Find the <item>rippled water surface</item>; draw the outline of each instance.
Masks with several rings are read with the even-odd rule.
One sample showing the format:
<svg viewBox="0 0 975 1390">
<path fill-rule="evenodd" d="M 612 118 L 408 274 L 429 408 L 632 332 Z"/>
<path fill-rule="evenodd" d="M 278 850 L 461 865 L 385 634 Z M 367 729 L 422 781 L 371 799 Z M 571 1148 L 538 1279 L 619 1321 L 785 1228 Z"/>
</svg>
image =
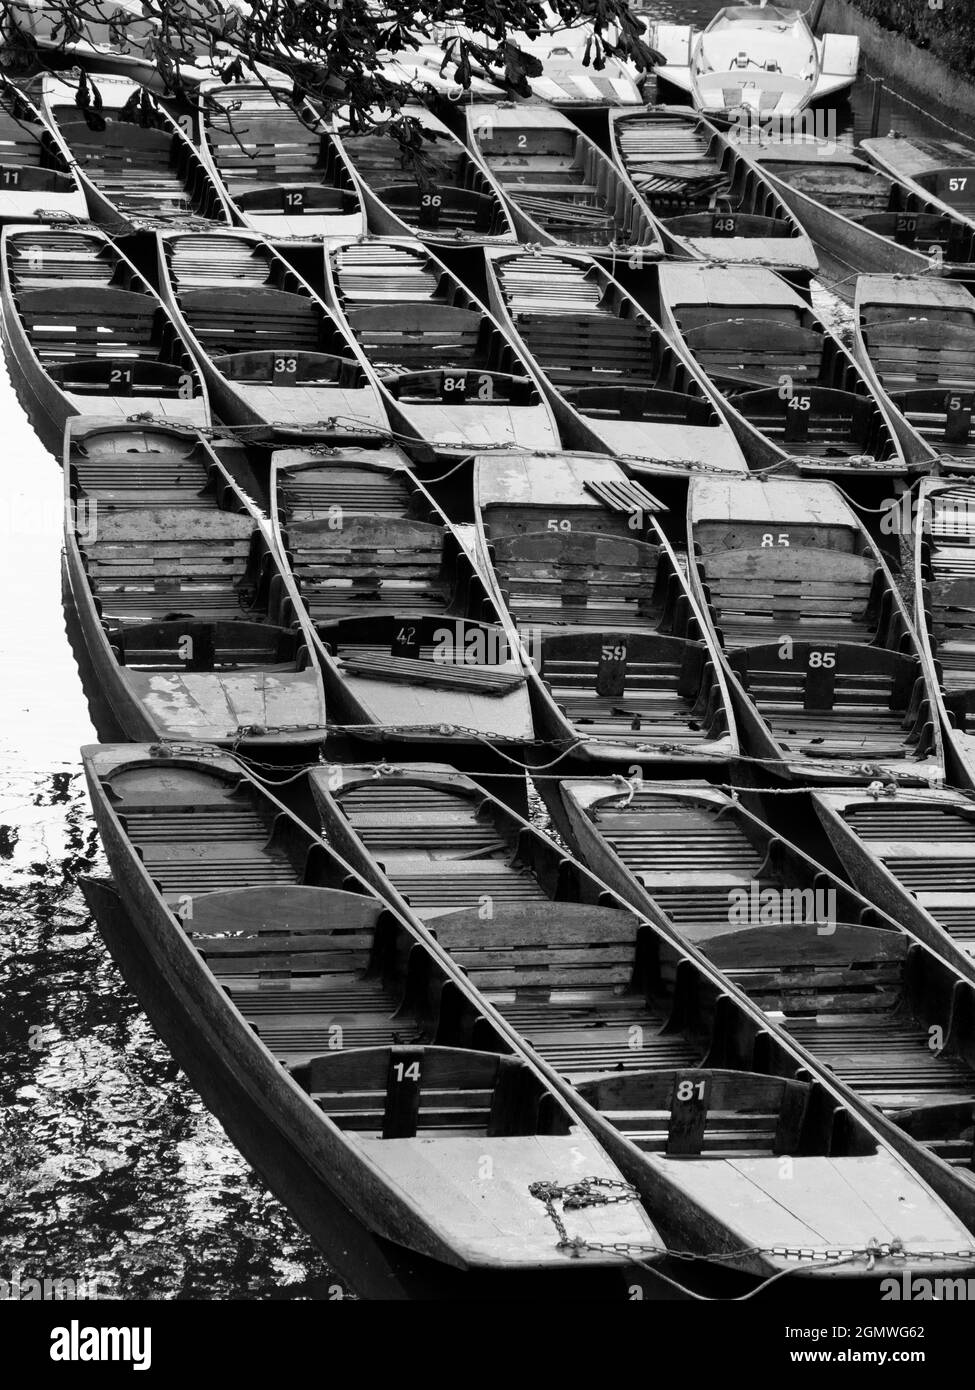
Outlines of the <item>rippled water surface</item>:
<svg viewBox="0 0 975 1390">
<path fill-rule="evenodd" d="M 78 747 L 95 736 L 62 617 L 60 576 L 61 474 L 56 463 L 37 442 L 3 372 L 0 376 L 0 425 L 4 444 L 0 500 L 0 1032 L 0 1280 L 20 1268 L 23 1277 L 98 1278 L 101 1291 L 127 1297 L 328 1297 L 331 1277 L 325 1261 L 252 1173 L 170 1060 L 125 985 L 88 917 L 77 882 L 79 872 L 105 872 L 79 768 Z M 911 106 L 886 102 L 881 129 L 939 129 Z M 720 6 L 658 3 L 654 14 L 701 22 Z M 820 293 L 816 306 L 842 328 L 844 308 Z M 858 96 L 854 106 L 857 134 L 866 133 L 867 102 Z"/>
</svg>

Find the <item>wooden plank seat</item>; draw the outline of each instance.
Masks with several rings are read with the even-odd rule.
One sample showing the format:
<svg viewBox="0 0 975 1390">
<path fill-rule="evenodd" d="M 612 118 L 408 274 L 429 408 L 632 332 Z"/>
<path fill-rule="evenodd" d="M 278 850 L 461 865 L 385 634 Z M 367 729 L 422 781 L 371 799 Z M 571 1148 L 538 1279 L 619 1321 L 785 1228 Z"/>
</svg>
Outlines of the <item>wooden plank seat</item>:
<svg viewBox="0 0 975 1390">
<path fill-rule="evenodd" d="M 910 1110 L 899 1110 L 897 1114 L 898 1126 L 950 1165 L 965 1171 L 975 1171 L 975 1100 L 936 1102 Z"/>
<path fill-rule="evenodd" d="M 509 694 L 524 682 L 524 677 L 520 670 L 510 666 L 498 667 L 478 663 L 448 662 L 444 660 L 402 657 L 341 642 L 341 637 L 337 644 L 337 655 L 345 672 L 372 680 L 385 680 L 440 689 L 467 690 L 480 696 L 500 696 Z"/>
<path fill-rule="evenodd" d="M 377 189 L 384 183 L 390 184 L 404 181 L 404 174 L 411 172 L 415 161 L 392 132 L 365 132 L 343 137 L 344 148 L 358 175 L 368 184 Z M 428 178 L 439 186 L 458 187 L 476 186 L 475 177 L 480 172 L 463 147 L 451 140 L 444 139 L 439 132 L 428 129 L 424 132 L 421 168 Z"/>
<path fill-rule="evenodd" d="M 720 702 L 704 646 L 679 638 L 637 633 L 575 633 L 547 635 L 543 638 L 541 676 L 558 706 L 580 735 L 594 737 L 609 736 L 615 741 L 639 744 L 673 740 L 690 744 L 713 739 L 722 720 Z M 626 649 L 623 693 L 603 696 L 597 691 L 602 647 L 622 645 Z"/>
<path fill-rule="evenodd" d="M 451 404 L 469 404 L 476 409 L 494 406 L 519 405 L 534 405 L 539 403 L 539 394 L 530 377 L 511 373 L 475 369 L 465 383 L 465 390 L 458 392 L 456 384 L 459 378 L 464 379 L 469 368 L 459 368 L 452 376 L 450 366 L 446 365 L 438 370 L 402 372 L 387 376 L 383 372 L 384 383 L 394 398 L 403 402 L 436 400 Z"/>
<path fill-rule="evenodd" d="M 242 283 L 254 288 L 274 288 L 268 283 L 273 271 L 273 264 L 262 252 L 262 247 L 246 240 L 224 235 L 218 239 L 197 235 L 184 235 L 166 244 L 165 251 L 173 281 L 179 291 L 182 302 L 195 287 L 202 287 L 212 291 L 215 286 L 228 286 L 235 291 L 237 301 L 242 303 Z M 215 296 L 213 301 L 219 304 L 221 296 Z"/>
<path fill-rule="evenodd" d="M 777 389 L 752 390 L 735 394 L 734 403 L 747 420 L 791 454 L 800 456 L 837 457 L 865 454 L 884 460 L 894 452 L 894 445 L 878 403 L 871 398 L 847 391 L 819 386 L 803 387 L 802 396 L 810 398 L 810 409 L 803 413 L 808 416 L 808 436 L 791 442 L 788 438 L 791 401 L 782 399 Z"/>
<path fill-rule="evenodd" d="M 185 144 L 169 129 L 122 120 L 112 111 L 103 131 L 92 131 L 85 122 L 75 119 L 76 110 L 57 106 L 55 115 L 59 128 L 81 171 L 122 211 L 132 216 L 167 217 L 196 213 L 223 221 L 222 212 L 206 170 L 193 148 Z"/>
<path fill-rule="evenodd" d="M 243 190 L 235 190 L 233 194 L 236 205 L 242 212 L 275 212 L 296 213 L 301 211 L 354 214 L 359 202 L 357 193 L 351 188 L 323 186 L 318 184 L 289 182 L 249 184 Z M 301 207 L 295 206 L 295 193 L 301 193 Z"/>
<path fill-rule="evenodd" d="M 644 1152 L 664 1153 L 672 1158 L 755 1156 L 798 1153 L 811 1090 L 811 1083 L 749 1072 L 703 1068 L 629 1072 L 578 1083 L 579 1094 Z"/>
<path fill-rule="evenodd" d="M 972 457 L 975 453 L 975 434 L 972 429 L 970 416 L 960 415 L 949 421 L 948 405 L 952 397 L 957 397 L 970 412 L 975 405 L 975 390 L 970 387 L 964 391 L 939 386 L 935 388 L 920 387 L 892 392 L 892 399 L 916 430 L 934 449 L 963 457 Z M 975 374 L 975 368 L 969 374 Z"/>
<path fill-rule="evenodd" d="M 278 475 L 278 511 L 287 518 L 289 525 L 305 520 L 363 515 L 398 517 L 406 516 L 410 510 L 413 493 L 403 471 L 386 471 L 369 468 L 330 464 L 320 468 L 298 468 L 280 471 Z M 289 528 L 283 537 L 286 550 L 292 548 Z"/>
<path fill-rule="evenodd" d="M 564 902 L 543 905 L 541 892 L 529 899 L 495 901 L 492 896 L 492 914 L 487 918 L 475 907 L 435 916 L 432 927 L 441 943 L 479 989 L 487 993 L 500 991 L 605 992 L 611 995 L 631 989 L 634 974 L 638 921 L 631 913 L 616 908 Z M 451 879 L 457 878 L 460 864 L 455 860 L 446 867 Z"/>
<path fill-rule="evenodd" d="M 505 231 L 504 214 L 496 196 L 489 191 L 437 183 L 433 195 L 427 182 L 422 185 L 416 181 L 390 183 L 370 181 L 370 185 L 378 198 L 397 216 L 421 233 L 428 228 L 442 233 L 459 231 L 498 235 Z M 441 203 L 432 210 L 423 200 L 431 196 L 438 197 Z"/>
<path fill-rule="evenodd" d="M 926 319 L 890 320 L 865 325 L 863 331 L 864 341 L 873 364 L 885 388 L 891 393 L 918 388 L 926 383 L 975 390 L 975 328 Z"/>
<path fill-rule="evenodd" d="M 936 213 L 885 211 L 865 213 L 855 218 L 861 225 L 900 244 L 920 248 L 927 254 L 933 254 L 930 248 L 937 247 L 942 251 L 945 260 L 967 262 L 972 260 L 975 243 L 975 233 L 966 229 L 965 225 L 948 216 Z"/>
<path fill-rule="evenodd" d="M 327 346 L 323 339 L 323 323 L 318 305 L 308 296 L 267 287 L 256 286 L 179 290 L 179 305 L 196 337 L 210 356 L 235 355 L 244 352 L 257 352 L 264 349 L 293 356 L 300 352 L 316 352 Z"/>
<path fill-rule="evenodd" d="M 215 891 L 195 899 L 192 913 L 183 917 L 183 929 L 218 977 L 242 984 L 247 976 L 317 977 L 319 990 L 339 983 L 346 989 L 368 970 L 373 956 L 377 927 L 384 912 L 381 904 L 368 896 L 321 887 L 292 885 L 273 888 Z"/>
<path fill-rule="evenodd" d="M 112 245 L 89 236 L 40 229 L 23 233 L 8 243 L 7 262 L 11 284 L 18 298 L 23 290 L 46 288 L 56 289 L 62 296 L 67 286 L 85 285 L 110 287 L 119 269 L 119 261 Z"/>
<path fill-rule="evenodd" d="M 55 288 L 30 288 L 19 291 L 16 301 L 18 312 L 34 351 L 46 365 L 65 359 L 115 358 L 122 355 L 153 359 L 159 356 L 167 322 L 157 303 L 144 293 L 113 287 L 74 288 L 66 304 L 65 287 Z"/>
<path fill-rule="evenodd" d="M 819 167 L 807 164 L 789 167 L 786 180 L 790 187 L 807 194 L 816 200 L 858 222 L 864 214 L 873 212 L 886 214 L 889 208 L 891 193 L 891 185 L 887 177 L 871 167 L 861 163 Z"/>
<path fill-rule="evenodd" d="M 521 1060 L 492 1053 L 420 1045 L 336 1051 L 313 1059 L 295 1077 L 333 1122 L 366 1138 L 386 1140 L 466 1134 L 485 1136 L 534 1134 L 542 1124 L 543 1087 Z"/>
<path fill-rule="evenodd" d="M 554 906 L 543 893 L 501 898 L 495 883 L 485 879 L 482 889 L 492 903 L 492 917 L 484 919 L 482 904 L 435 915 L 429 906 L 424 913 L 440 941 L 455 959 L 461 958 L 468 976 L 533 1047 L 572 1082 L 602 1070 L 630 1071 L 655 1066 L 694 1066 L 700 1061 L 700 1049 L 691 1038 L 666 1030 L 666 1021 L 636 984 L 639 955 L 639 918 L 620 909 L 560 901 Z M 447 907 L 446 894 L 437 901 L 440 908 Z M 454 886 L 455 868 L 447 882 Z"/>
<path fill-rule="evenodd" d="M 661 423 L 673 423 L 678 421 L 693 425 L 718 425 L 717 415 L 709 401 L 683 392 L 622 386 L 566 386 L 563 391 L 565 398 L 586 417 L 651 421 Z"/>
<path fill-rule="evenodd" d="M 709 211 L 688 212 L 662 217 L 663 224 L 675 235 L 691 238 L 712 238 L 732 235 L 715 229 L 715 223 L 722 220 L 721 212 Z M 734 237 L 754 238 L 787 237 L 795 234 L 786 219 L 743 212 L 733 209 L 729 215 L 733 217 Z M 654 211 L 660 218 L 660 213 L 655 206 Z"/>
<path fill-rule="evenodd" d="M 697 560 L 709 609 L 723 645 L 728 649 L 756 645 L 787 634 L 809 641 L 881 642 L 881 619 L 891 617 L 882 599 L 886 587 L 872 557 L 813 546 L 784 547 L 752 547 L 711 553 Z"/>
<path fill-rule="evenodd" d="M 228 380 L 271 384 L 277 387 L 297 387 L 311 385 L 336 384 L 343 387 L 358 387 L 364 383 L 364 374 L 360 365 L 354 358 L 334 353 L 284 349 L 279 348 L 270 350 L 254 349 L 230 353 L 220 353 L 215 349 L 210 355 L 213 363 Z M 199 325 L 194 325 L 195 331 L 199 334 Z"/>
<path fill-rule="evenodd" d="M 294 670 L 299 640 L 292 630 L 243 619 L 236 621 L 200 621 L 183 617 L 169 622 L 147 623 L 124 622 L 110 628 L 109 639 L 120 663 L 129 668 L 197 671 L 263 669 Z"/>
<path fill-rule="evenodd" d="M 157 789 L 145 795 L 122 795 L 115 807 L 147 870 L 171 904 L 223 889 L 319 882 L 326 868 L 314 837 L 289 816 L 275 813 L 244 784 L 230 785 L 221 778 L 201 775 L 180 777 L 170 796 L 161 799 Z M 112 779 L 115 793 L 142 789 L 135 776 Z"/>
<path fill-rule="evenodd" d="M 6 167 L 24 170 L 45 168 L 52 171 L 65 169 L 64 160 L 46 127 L 38 121 L 27 102 L 5 90 L 0 96 L 0 162 Z"/>
<path fill-rule="evenodd" d="M 756 708 L 782 746 L 814 757 L 865 757 L 923 755 L 931 746 L 934 723 L 917 658 L 875 647 L 830 642 L 827 654 L 834 664 L 823 664 L 823 649 L 807 642 L 793 642 L 791 657 L 777 644 L 740 649 L 729 654 L 729 665 L 747 691 Z"/>
<path fill-rule="evenodd" d="M 477 309 L 431 302 L 406 304 L 397 307 L 393 316 L 387 304 L 352 304 L 346 310 L 347 321 L 367 354 L 379 364 L 406 364 L 417 367 L 454 355 L 461 362 L 473 359 L 486 347 L 485 339 L 491 327 Z"/>
<path fill-rule="evenodd" d="M 114 397 L 129 395 L 149 395 L 165 398 L 191 399 L 201 390 L 195 372 L 185 366 L 141 358 L 108 356 L 85 360 L 62 361 L 48 367 L 48 375 L 66 391 L 88 394 L 105 394 Z"/>
<path fill-rule="evenodd" d="M 6 148 L 0 142 L 0 187 L 11 190 L 24 191 L 71 193 L 75 187 L 74 182 L 69 174 L 54 168 L 46 168 L 20 164 L 16 162 L 19 152 Z"/>
<path fill-rule="evenodd" d="M 952 805 L 903 803 L 853 806 L 843 812 L 844 820 L 906 890 L 914 895 L 930 915 L 960 943 L 975 943 L 975 811 Z"/>
<path fill-rule="evenodd" d="M 402 984 L 370 969 L 384 914 L 383 905 L 369 896 L 328 888 L 276 883 L 267 887 L 214 891 L 194 897 L 192 915 L 183 917 L 183 927 L 238 1009 L 278 1059 L 293 1068 L 330 1049 L 391 1045 L 418 1035 L 418 1025 L 408 1014 L 395 1017 L 403 999 Z"/>
<path fill-rule="evenodd" d="M 288 530 L 291 569 L 313 621 L 327 621 L 345 613 L 388 612 L 391 607 L 404 613 L 439 613 L 447 610 L 453 592 L 445 566 L 443 527 L 402 517 L 359 516 L 347 518 L 341 530 L 333 529 L 326 520 L 293 523 Z"/>
<path fill-rule="evenodd" d="M 670 585 L 660 565 L 660 548 L 639 540 L 574 530 L 566 533 L 540 532 L 498 538 L 492 545 L 495 570 L 506 606 L 517 625 L 542 623 L 558 626 L 590 626 L 628 631 L 655 631 L 661 622 Z"/>
<path fill-rule="evenodd" d="M 517 314 L 516 329 L 541 369 L 555 385 L 580 387 L 616 384 L 653 389 L 658 383 L 652 338 L 643 319 L 625 320 L 608 315 L 577 315 L 569 313 Z"/>
<path fill-rule="evenodd" d="M 706 322 L 694 324 L 687 311 L 688 306 L 680 305 L 678 313 L 685 343 L 709 376 L 724 389 L 731 386 L 778 387 L 783 374 L 791 377 L 795 385 L 806 387 L 818 383 L 822 379 L 824 346 L 823 334 L 797 322 L 794 309 L 785 321 L 774 317 L 744 316 L 736 312 L 734 317 L 722 317 L 721 307 L 708 308 Z"/>
<path fill-rule="evenodd" d="M 224 127 L 211 118 L 207 125 L 207 138 L 217 168 L 235 196 L 239 183 L 245 187 L 256 182 L 293 183 L 318 183 L 328 176 L 336 177 L 340 165 L 336 163 L 330 134 L 309 129 L 295 112 L 282 106 L 272 115 L 253 116 L 227 112 Z"/>
</svg>

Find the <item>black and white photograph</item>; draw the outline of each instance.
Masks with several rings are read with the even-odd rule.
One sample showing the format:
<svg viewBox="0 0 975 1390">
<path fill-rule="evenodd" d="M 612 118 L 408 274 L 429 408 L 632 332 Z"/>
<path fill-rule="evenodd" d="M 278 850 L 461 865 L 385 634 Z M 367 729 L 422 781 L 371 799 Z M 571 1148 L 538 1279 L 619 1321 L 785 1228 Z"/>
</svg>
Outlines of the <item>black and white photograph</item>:
<svg viewBox="0 0 975 1390">
<path fill-rule="evenodd" d="M 517 1318 L 540 1359 L 572 1338 L 674 1347 L 676 1374 L 862 1365 L 948 1370 L 965 1351 L 975 1277 L 975 12 L 974 0 L 467 0 L 0 0 L 0 583 L 0 1335 L 30 1373 L 281 1373 L 284 1345 L 309 1340 L 326 1356 L 393 1355 L 501 1351 L 484 1318 Z"/>
</svg>

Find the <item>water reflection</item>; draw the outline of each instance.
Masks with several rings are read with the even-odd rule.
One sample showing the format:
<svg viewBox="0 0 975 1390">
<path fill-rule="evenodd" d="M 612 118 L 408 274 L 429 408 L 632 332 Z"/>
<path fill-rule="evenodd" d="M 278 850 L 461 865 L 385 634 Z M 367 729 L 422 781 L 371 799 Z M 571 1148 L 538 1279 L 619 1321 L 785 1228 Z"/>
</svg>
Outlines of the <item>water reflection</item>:
<svg viewBox="0 0 975 1390">
<path fill-rule="evenodd" d="M 0 1277 L 97 1279 L 99 1292 L 133 1298 L 326 1297 L 334 1279 L 321 1255 L 250 1170 L 172 1062 L 123 982 L 87 913 L 77 882 L 79 873 L 106 872 L 77 759 L 80 744 L 114 734 L 96 693 L 92 719 L 66 635 L 62 612 L 60 562 L 61 470 L 37 441 L 4 374 L 0 378 L 0 424 L 7 444 L 3 507 L 0 511 L 0 582 L 5 598 L 0 634 L 0 1119 Z"/>
</svg>

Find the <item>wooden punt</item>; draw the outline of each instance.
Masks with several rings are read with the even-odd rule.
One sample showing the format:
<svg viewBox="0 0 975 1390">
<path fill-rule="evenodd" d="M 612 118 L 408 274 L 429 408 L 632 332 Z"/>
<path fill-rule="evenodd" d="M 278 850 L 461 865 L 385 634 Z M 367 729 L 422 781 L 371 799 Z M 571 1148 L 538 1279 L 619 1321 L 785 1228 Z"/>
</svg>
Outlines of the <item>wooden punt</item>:
<svg viewBox="0 0 975 1390">
<path fill-rule="evenodd" d="M 237 222 L 275 240 L 358 236 L 366 231 L 366 215 L 358 185 L 335 134 L 309 101 L 294 102 L 286 88 L 252 83 L 226 85 L 216 80 L 200 87 L 201 155 L 224 189 Z"/>
<path fill-rule="evenodd" d="M 755 1004 L 814 1063 L 814 1074 L 832 1074 L 843 1095 L 972 1229 L 975 1212 L 975 1032 L 975 986 L 946 961 L 722 791 L 699 783 L 613 785 L 608 780 L 566 780 L 558 788 L 573 842 L 587 864 L 638 911 L 693 945 Z"/>
<path fill-rule="evenodd" d="M 837 489 L 827 484 L 790 480 L 745 480 L 697 479 L 691 483 L 688 505 L 692 589 L 722 651 L 735 709 L 748 750 L 776 773 L 822 783 L 873 780 L 882 774 L 925 784 L 944 778 L 943 754 L 934 683 L 928 680 L 917 633 L 883 557 Z"/>
<path fill-rule="evenodd" d="M 333 721 L 354 725 L 359 736 L 382 738 L 385 726 L 404 739 L 444 738 L 465 742 L 491 738 L 513 744 L 533 738 L 532 714 L 524 669 L 518 651 L 512 650 L 486 587 L 455 529 L 397 451 L 344 449 L 327 455 L 300 449 L 273 452 L 271 484 L 276 547 L 284 563 L 287 600 L 282 594 L 280 612 L 285 623 L 289 609 L 310 624 Z"/>
<path fill-rule="evenodd" d="M 366 359 L 389 417 L 400 434 L 430 446 L 439 457 L 467 456 L 477 449 L 506 446 L 541 451 L 559 449 L 560 438 L 553 412 L 532 370 L 488 310 L 426 247 L 413 239 L 345 242 L 330 247 L 325 254 L 327 294 L 343 325 Z"/>
<path fill-rule="evenodd" d="M 844 275 L 836 288 L 841 297 L 852 298 L 855 275 L 865 273 L 938 274 L 975 279 L 975 227 L 970 220 L 930 196 L 925 196 L 868 162 L 815 138 L 802 142 L 741 146 L 741 157 L 756 160 L 821 252 L 829 256 Z"/>
<path fill-rule="evenodd" d="M 438 1281 L 472 1274 L 547 1274 L 552 1278 L 609 1267 L 620 1280 L 627 1266 L 609 1247 L 574 1260 L 529 1188 L 536 1180 L 564 1185 L 585 1173 L 619 1183 L 619 1170 L 528 1059 L 482 1019 L 477 995 L 431 940 L 394 915 L 360 876 L 227 755 L 200 757 L 185 749 L 129 745 L 87 747 L 83 755 L 95 816 L 122 902 L 156 969 L 159 989 L 176 989 L 190 1015 L 198 1050 L 236 1092 L 259 1098 L 267 1119 L 287 1137 L 316 1179 L 325 1183 L 373 1235 L 432 1264 Z M 638 1202 L 565 1211 L 570 1235 L 607 1245 L 628 1240 L 659 1249 L 660 1240 Z M 456 1031 L 479 1029 L 484 1045 L 440 1044 L 437 1014 L 447 1004 Z M 494 1181 L 478 1182 L 477 1174 L 486 1156 Z M 410 984 L 415 969 L 426 978 L 420 991 Z"/>
<path fill-rule="evenodd" d="M 466 108 L 467 142 L 497 182 L 507 200 L 521 241 L 572 249 L 602 258 L 639 257 L 641 264 L 654 261 L 665 254 L 659 228 L 627 180 L 604 152 L 566 116 L 551 108 L 510 103 L 494 105 L 478 104 Z"/>
<path fill-rule="evenodd" d="M 7 226 L 0 241 L 0 293 L 3 309 L 5 355 L 15 388 L 45 446 L 60 457 L 66 419 L 77 414 L 116 415 L 120 424 L 133 415 L 149 414 L 167 423 L 201 426 L 210 423 L 209 399 L 188 338 L 148 282 L 108 236 L 96 229 L 77 230 Z"/>
<path fill-rule="evenodd" d="M 32 100 L 0 72 L 0 223 L 24 224 L 52 222 L 61 217 L 87 218 L 87 206 L 83 189 L 67 152 Z"/>
<path fill-rule="evenodd" d="M 701 469 L 745 474 L 748 466 L 710 386 L 689 355 L 669 341 L 657 324 L 604 268 L 587 256 L 555 251 L 490 249 L 486 252 L 489 306 L 528 364 L 532 365 L 549 399 L 565 443 L 573 448 L 613 454 L 638 474 L 687 475 Z"/>
<path fill-rule="evenodd" d="M 34 55 L 34 65 L 42 69 L 78 66 L 89 71 L 118 71 L 161 89 L 162 81 L 155 59 L 145 54 L 145 46 L 155 42 L 159 33 L 159 22 L 148 16 L 139 0 L 113 0 L 112 9 L 95 5 L 84 7 L 74 19 L 73 33 L 65 33 L 65 13 L 58 0 L 6 0 L 0 26 L 2 37 L 19 54 Z M 194 66 L 191 60 L 180 64 L 180 76 L 192 83 Z M 116 13 L 124 20 L 124 36 L 120 41 Z"/>
<path fill-rule="evenodd" d="M 975 790 L 975 486 L 964 479 L 923 480 L 914 509 L 903 513 L 907 534 L 914 533 L 915 617 L 929 686 L 943 728 L 949 785 Z"/>
<path fill-rule="evenodd" d="M 482 571 L 492 576 L 494 598 L 510 639 L 525 655 L 538 733 L 586 764 L 675 763 L 700 766 L 729 760 L 739 751 L 720 661 L 706 639 L 707 621 L 697 613 L 680 564 L 655 519 L 662 504 L 609 460 L 580 454 L 551 456 L 481 455 L 475 461 L 474 486 L 478 549 Z"/>
<path fill-rule="evenodd" d="M 760 267 L 670 264 L 659 267 L 661 322 L 664 330 L 688 352 L 706 375 L 752 468 L 779 468 L 804 476 L 831 477 L 907 473 L 909 466 L 882 399 L 841 339 L 813 313 L 806 301 L 773 272 Z"/>
<path fill-rule="evenodd" d="M 757 165 L 739 157 L 737 145 L 699 114 L 679 107 L 655 107 L 636 111 L 622 110 L 609 112 L 612 157 L 627 176 L 660 231 L 666 252 L 673 256 L 737 263 L 758 263 L 806 283 L 819 266 L 812 241 Z"/>
<path fill-rule="evenodd" d="M 909 187 L 920 197 L 943 204 L 975 226 L 975 146 L 958 141 L 934 139 L 921 135 L 904 136 L 894 133 L 886 137 L 875 137 L 862 141 L 859 148 L 870 162 Z"/>
<path fill-rule="evenodd" d="M 306 434 L 333 441 L 388 435 L 388 423 L 379 393 L 356 346 L 326 304 L 269 244 L 252 232 L 158 233 L 159 282 L 175 319 L 195 347 L 221 419 L 228 424 L 258 428 L 253 435 Z"/>
<path fill-rule="evenodd" d="M 508 207 L 493 176 L 482 163 L 445 124 L 424 107 L 407 103 L 399 114 L 420 124 L 423 142 L 416 154 L 409 153 L 389 129 L 357 133 L 343 132 L 337 142 L 354 175 L 367 212 L 369 230 L 381 236 L 418 238 L 430 246 L 468 244 L 512 244 L 519 240 Z"/>
<path fill-rule="evenodd" d="M 326 766 L 308 774 L 329 841 L 400 913 L 432 932 L 491 1010 L 531 1044 L 542 1066 L 635 1186 L 669 1246 L 709 1257 L 759 1278 L 788 1269 L 794 1278 L 868 1278 L 863 1257 L 820 1267 L 816 1256 L 829 1247 L 861 1247 L 872 1237 L 905 1236 L 908 1249 L 971 1249 L 971 1238 L 928 1192 L 904 1228 L 904 1182 L 915 1200 L 925 1191 L 872 1125 L 857 1116 L 824 1072 L 668 925 L 656 926 L 661 912 L 632 911 L 580 862 L 469 779 L 438 763 L 378 767 Z M 975 1218 L 973 1187 L 941 1160 L 889 1125 L 909 1164 L 930 1167 L 946 1204 Z M 852 930 L 899 945 L 898 932 Z M 781 1181 L 784 1157 L 792 1157 L 795 1183 Z M 670 841 L 665 835 L 659 853 L 667 866 Z"/>
<path fill-rule="evenodd" d="M 851 881 L 866 896 L 971 979 L 975 977 L 975 804 L 970 794 L 949 788 L 920 791 L 889 787 L 867 793 L 835 789 L 814 792 L 812 802 Z"/>
<path fill-rule="evenodd" d="M 251 749 L 308 744 L 311 751 L 325 739 L 326 710 L 321 677 L 311 655 L 313 640 L 299 612 L 281 624 L 272 602 L 283 590 L 274 554 L 256 543 L 263 523 L 253 503 L 245 497 L 213 447 L 190 431 L 100 423 L 85 417 L 68 422 L 65 445 L 65 561 L 74 605 L 99 684 L 123 733 L 135 741 L 158 739 L 195 740 Z"/>
<path fill-rule="evenodd" d="M 598 72 L 591 61 L 590 25 L 584 22 L 567 28 L 564 20 L 543 0 L 537 11 L 539 24 L 531 36 L 520 30 L 511 36 L 520 52 L 538 60 L 542 70 L 530 76 L 526 96 L 561 109 L 579 109 L 591 111 L 618 106 L 642 106 L 646 100 L 641 90 L 647 74 L 636 71 L 632 64 L 604 53 Z M 474 44 L 469 56 L 473 80 L 471 92 L 465 95 L 468 100 L 497 100 L 499 83 L 504 83 L 497 69 L 487 70 L 478 58 L 477 48 L 492 49 L 493 36 L 451 19 L 431 25 L 430 32 L 437 40 L 431 65 L 439 71 L 443 65 L 443 42 L 455 38 Z M 441 74 L 441 88 L 456 101 L 459 90 L 456 83 L 448 87 Z M 607 26 L 607 37 L 615 33 L 615 26 Z"/>
<path fill-rule="evenodd" d="M 168 225 L 229 226 L 233 219 L 217 184 L 196 147 L 166 108 L 141 84 L 119 76 L 100 77 L 96 84 L 103 103 L 98 113 L 105 128 L 94 130 L 76 104 L 77 84 L 46 74 L 40 84 L 42 110 L 63 141 L 82 183 L 93 220 L 116 231 L 128 232 Z"/>
<path fill-rule="evenodd" d="M 854 325 L 854 351 L 864 370 L 870 372 L 892 403 L 891 419 L 910 462 L 939 463 L 943 471 L 962 472 L 975 467 L 975 442 L 971 422 L 975 388 L 975 299 L 964 285 L 930 277 L 862 276 L 857 282 Z"/>
</svg>

